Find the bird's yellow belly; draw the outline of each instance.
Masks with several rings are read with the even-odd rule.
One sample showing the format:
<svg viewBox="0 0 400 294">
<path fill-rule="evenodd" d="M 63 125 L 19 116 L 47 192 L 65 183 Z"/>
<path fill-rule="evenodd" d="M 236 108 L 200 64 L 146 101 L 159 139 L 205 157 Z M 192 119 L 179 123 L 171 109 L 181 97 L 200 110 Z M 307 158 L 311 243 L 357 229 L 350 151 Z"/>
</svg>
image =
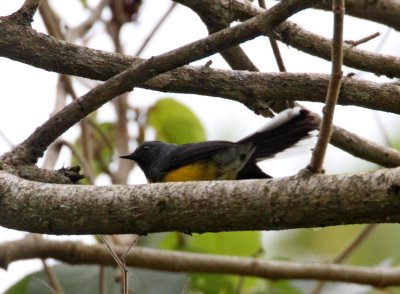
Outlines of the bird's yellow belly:
<svg viewBox="0 0 400 294">
<path fill-rule="evenodd" d="M 168 172 L 167 173 L 162 180 L 162 182 L 192 181 L 202 181 L 211 180 L 224 179 L 228 180 L 231 179 L 235 179 L 237 173 L 232 173 L 221 175 L 216 166 L 212 161 L 198 161 L 187 165 Z"/>
</svg>

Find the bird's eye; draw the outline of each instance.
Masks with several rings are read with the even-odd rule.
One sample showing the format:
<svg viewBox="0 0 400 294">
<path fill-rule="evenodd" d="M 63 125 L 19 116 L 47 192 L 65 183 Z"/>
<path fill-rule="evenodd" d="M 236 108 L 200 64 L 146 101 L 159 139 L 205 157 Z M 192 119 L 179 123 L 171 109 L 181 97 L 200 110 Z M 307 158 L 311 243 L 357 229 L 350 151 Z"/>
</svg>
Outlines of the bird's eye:
<svg viewBox="0 0 400 294">
<path fill-rule="evenodd" d="M 150 146 L 147 145 L 143 147 L 144 152 L 145 151 L 149 151 L 150 150 Z"/>
</svg>

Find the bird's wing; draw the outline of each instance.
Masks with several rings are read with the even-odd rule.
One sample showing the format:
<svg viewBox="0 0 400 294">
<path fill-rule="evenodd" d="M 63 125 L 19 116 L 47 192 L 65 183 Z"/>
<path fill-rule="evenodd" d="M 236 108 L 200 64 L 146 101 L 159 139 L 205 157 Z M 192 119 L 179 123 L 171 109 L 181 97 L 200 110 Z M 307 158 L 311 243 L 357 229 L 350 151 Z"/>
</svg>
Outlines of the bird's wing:
<svg viewBox="0 0 400 294">
<path fill-rule="evenodd" d="M 172 170 L 177 168 L 199 160 L 203 160 L 213 156 L 220 152 L 233 148 L 239 148 L 243 145 L 235 143 L 226 141 L 204 141 L 206 142 L 193 143 L 180 145 L 169 153 L 167 160 L 163 160 L 164 164 L 160 167 L 164 172 L 167 171 Z"/>
</svg>

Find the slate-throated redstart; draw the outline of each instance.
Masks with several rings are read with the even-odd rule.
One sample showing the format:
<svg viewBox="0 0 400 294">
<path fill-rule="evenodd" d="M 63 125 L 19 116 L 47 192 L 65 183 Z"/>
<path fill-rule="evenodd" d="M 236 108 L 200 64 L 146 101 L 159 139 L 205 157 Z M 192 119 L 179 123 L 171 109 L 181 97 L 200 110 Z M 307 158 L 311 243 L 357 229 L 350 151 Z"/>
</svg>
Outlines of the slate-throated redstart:
<svg viewBox="0 0 400 294">
<path fill-rule="evenodd" d="M 271 177 L 261 170 L 256 163 L 264 159 L 273 157 L 278 153 L 294 145 L 303 139 L 310 137 L 312 131 L 317 129 L 318 125 L 313 116 L 306 110 L 297 107 L 283 111 L 273 118 L 262 128 L 256 132 L 236 142 L 220 141 L 209 141 L 179 145 L 165 143 L 158 141 L 150 141 L 142 143 L 133 153 L 120 157 L 136 161 L 144 173 L 149 182 L 191 181 L 206 180 L 223 180 L 258 179 Z"/>
</svg>

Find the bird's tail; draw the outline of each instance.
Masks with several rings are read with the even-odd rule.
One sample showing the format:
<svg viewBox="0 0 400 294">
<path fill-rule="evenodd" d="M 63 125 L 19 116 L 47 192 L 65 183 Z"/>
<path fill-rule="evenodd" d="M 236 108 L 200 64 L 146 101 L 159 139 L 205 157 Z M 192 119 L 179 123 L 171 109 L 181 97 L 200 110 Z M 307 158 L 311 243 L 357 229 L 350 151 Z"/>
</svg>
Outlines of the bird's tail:
<svg viewBox="0 0 400 294">
<path fill-rule="evenodd" d="M 257 161 L 273 157 L 278 153 L 283 151 L 288 148 L 293 146 L 301 140 L 311 137 L 313 131 L 318 129 L 318 123 L 309 111 L 295 107 L 281 112 L 277 116 L 273 118 L 262 128 L 256 132 L 238 141 L 237 143 L 245 143 L 252 142 L 256 148 L 256 149 L 249 161 Z"/>
</svg>

